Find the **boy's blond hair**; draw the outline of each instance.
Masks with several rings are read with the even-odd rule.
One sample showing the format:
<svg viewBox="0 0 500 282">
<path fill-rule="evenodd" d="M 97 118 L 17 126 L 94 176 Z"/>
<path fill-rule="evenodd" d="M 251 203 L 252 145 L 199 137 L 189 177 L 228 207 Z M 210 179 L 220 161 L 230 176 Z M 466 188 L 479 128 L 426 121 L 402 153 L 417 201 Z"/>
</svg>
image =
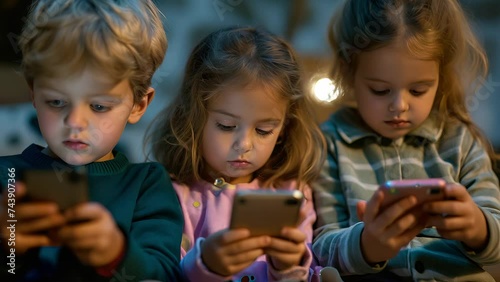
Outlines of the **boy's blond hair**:
<svg viewBox="0 0 500 282">
<path fill-rule="evenodd" d="M 20 47 L 23 54 L 22 69 L 29 86 L 32 88 L 34 77 L 52 77 L 77 73 L 86 67 L 90 66 L 102 71 L 118 81 L 128 79 L 134 92 L 134 102 L 138 102 L 146 93 L 151 84 L 152 76 L 164 59 L 167 47 L 167 40 L 160 17 L 161 13 L 151 0 L 111 0 L 107 1 L 97 0 L 41 0 L 34 2 L 19 41 Z"/>
</svg>

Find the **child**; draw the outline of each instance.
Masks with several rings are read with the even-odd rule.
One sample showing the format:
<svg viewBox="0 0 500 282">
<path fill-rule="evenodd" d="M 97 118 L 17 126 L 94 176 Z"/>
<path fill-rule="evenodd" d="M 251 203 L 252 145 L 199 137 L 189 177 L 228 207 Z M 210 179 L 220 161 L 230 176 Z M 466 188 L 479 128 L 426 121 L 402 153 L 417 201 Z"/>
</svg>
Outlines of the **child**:
<svg viewBox="0 0 500 282">
<path fill-rule="evenodd" d="M 187 63 L 181 92 L 169 107 L 159 115 L 161 119 L 151 133 L 154 157 L 162 163 L 172 175 L 175 188 L 183 209 L 185 223 L 181 255 L 181 268 L 190 281 L 277 281 L 283 279 L 307 279 L 312 258 L 306 244 L 312 241 L 312 225 L 316 218 L 308 184 L 319 173 L 323 159 L 324 140 L 307 107 L 305 94 L 302 89 L 298 64 L 292 48 L 281 39 L 260 29 L 235 27 L 219 30 L 210 34 L 195 47 Z M 306 200 L 302 208 L 303 219 L 297 228 L 283 228 L 281 238 L 262 236 L 251 237 L 248 229 L 228 230 L 233 200 L 236 190 L 247 189 L 252 190 L 268 189 L 303 190 Z"/>
<path fill-rule="evenodd" d="M 11 264 L 2 263 L 1 281 L 140 281 L 146 279 L 157 279 L 163 281 L 178 281 L 181 277 L 179 262 L 179 250 L 183 224 L 181 210 L 174 191 L 162 166 L 157 163 L 131 164 L 123 154 L 113 150 L 126 124 L 138 122 L 154 96 L 154 90 L 150 87 L 153 74 L 163 60 L 168 45 L 158 10 L 150 0 L 138 1 L 40 0 L 33 7 L 20 41 L 23 57 L 23 71 L 31 90 L 32 101 L 37 113 L 40 128 L 48 146 L 31 145 L 20 154 L 0 158 L 1 182 L 4 188 L 0 223 L 3 240 L 2 258 Z M 22 201 L 28 187 L 17 181 L 21 171 L 29 169 L 51 169 L 61 173 L 67 173 L 82 166 L 86 167 L 89 177 L 89 201 L 60 212 L 57 203 Z M 9 229 L 7 206 L 15 211 L 15 232 Z M 14 245 L 5 238 L 11 238 L 15 236 Z"/>
<path fill-rule="evenodd" d="M 348 0 L 333 18 L 329 34 L 335 57 L 332 76 L 347 102 L 356 102 L 354 107 L 347 106 L 332 115 L 322 128 L 327 138 L 328 156 L 321 176 L 314 186 L 318 222 L 313 247 L 320 264 L 336 267 L 346 281 L 365 279 L 369 281 L 438 281 L 492 281 L 491 277 L 480 266 L 500 262 L 500 196 L 497 178 L 493 172 L 488 152 L 489 144 L 479 133 L 466 108 L 466 94 L 477 76 L 484 77 L 487 68 L 486 57 L 468 25 L 464 13 L 456 0 L 390 1 L 364 1 Z M 410 196 L 382 209 L 383 194 L 376 188 L 387 180 L 420 179 L 443 178 L 448 184 L 445 190 L 447 200 L 432 202 L 417 208 L 416 197 Z"/>
</svg>

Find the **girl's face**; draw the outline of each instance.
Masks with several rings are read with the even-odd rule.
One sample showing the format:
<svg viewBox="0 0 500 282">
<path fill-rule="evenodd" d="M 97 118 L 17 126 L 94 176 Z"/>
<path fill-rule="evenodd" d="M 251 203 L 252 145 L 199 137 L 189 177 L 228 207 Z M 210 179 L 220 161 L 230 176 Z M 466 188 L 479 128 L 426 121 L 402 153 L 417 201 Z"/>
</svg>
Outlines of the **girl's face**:
<svg viewBox="0 0 500 282">
<path fill-rule="evenodd" d="M 354 93 L 360 114 L 365 122 L 376 132 L 385 138 L 396 139 L 402 137 L 422 124 L 429 115 L 432 108 L 439 82 L 439 64 L 435 61 L 417 59 L 409 53 L 405 46 L 397 43 L 392 44 L 372 51 L 359 53 L 358 64 L 354 77 Z"/>
<path fill-rule="evenodd" d="M 112 150 L 117 143 L 127 122 L 135 123 L 139 120 L 148 104 L 147 100 L 134 105 L 133 92 L 127 80 L 116 82 L 104 74 L 87 67 L 83 72 L 65 77 L 49 78 L 35 78 L 32 92 L 33 104 L 36 109 L 41 132 L 48 145 L 45 153 L 59 158 L 71 165 L 84 165 L 92 162 L 109 160 L 113 158 Z"/>
<path fill-rule="evenodd" d="M 259 169 L 268 161 L 284 125 L 287 107 L 286 102 L 277 98 L 275 94 L 270 92 L 264 87 L 257 85 L 250 85 L 244 88 L 238 87 L 226 87 L 208 102 L 208 118 L 203 130 L 202 155 L 208 167 L 204 174 L 213 177 L 224 177 L 226 181 L 233 184 L 246 183 L 252 180 L 254 172 Z"/>
</svg>

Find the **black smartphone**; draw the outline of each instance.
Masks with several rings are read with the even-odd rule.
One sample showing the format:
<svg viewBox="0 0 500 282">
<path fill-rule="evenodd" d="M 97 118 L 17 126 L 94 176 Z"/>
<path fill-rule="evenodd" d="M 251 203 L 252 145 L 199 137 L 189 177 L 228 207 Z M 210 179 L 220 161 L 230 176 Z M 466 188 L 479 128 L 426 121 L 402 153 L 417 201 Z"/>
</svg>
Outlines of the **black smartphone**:
<svg viewBox="0 0 500 282">
<path fill-rule="evenodd" d="M 78 204 L 88 201 L 88 180 L 86 172 L 82 167 L 82 169 L 62 170 L 27 170 L 22 173 L 26 188 L 26 199 L 36 201 L 51 201 L 57 203 L 60 209 L 63 210 Z"/>
<path fill-rule="evenodd" d="M 283 227 L 288 226 L 296 227 L 298 223 L 301 205 L 304 197 L 301 191 L 295 190 L 278 190 L 274 191 L 261 189 L 263 190 L 243 190 L 237 191 L 233 203 L 232 214 L 230 224 L 230 229 L 243 228 L 248 228 L 253 236 L 268 235 L 275 237 L 280 237 L 280 233 Z"/>
</svg>

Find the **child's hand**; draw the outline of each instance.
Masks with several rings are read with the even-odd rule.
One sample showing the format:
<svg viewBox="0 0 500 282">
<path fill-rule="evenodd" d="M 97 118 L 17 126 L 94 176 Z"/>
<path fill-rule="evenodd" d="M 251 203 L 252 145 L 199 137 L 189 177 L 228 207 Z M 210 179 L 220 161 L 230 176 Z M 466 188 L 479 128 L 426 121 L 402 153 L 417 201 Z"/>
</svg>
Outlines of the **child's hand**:
<svg viewBox="0 0 500 282">
<path fill-rule="evenodd" d="M 5 190 L 1 196 L 0 221 L 1 236 L 4 238 L 10 238 L 11 229 L 7 229 L 12 225 L 6 220 L 11 219 L 17 220 L 14 224 L 12 231 L 15 235 L 15 245 L 9 245 L 9 240 L 4 240 L 4 247 L 8 249 L 15 248 L 16 254 L 23 255 L 27 250 L 32 248 L 52 245 L 54 242 L 49 235 L 50 231 L 57 229 L 66 222 L 58 207 L 55 203 L 43 202 L 22 202 L 26 192 L 24 184 L 20 182 L 16 182 L 15 201 L 10 203 L 16 203 L 11 208 L 9 205 L 9 198 Z M 14 218 L 10 217 L 9 214 L 15 214 Z M 8 210 L 10 207 L 11 211 Z"/>
<path fill-rule="evenodd" d="M 362 221 L 363 221 L 364 214 L 366 209 L 366 201 L 362 200 L 361 200 L 359 201 L 358 201 L 356 206 L 357 216 L 361 222 Z"/>
<path fill-rule="evenodd" d="M 250 237 L 250 232 L 246 229 L 229 230 L 225 229 L 215 233 L 206 238 L 201 247 L 201 255 L 204 265 L 213 272 L 223 276 L 231 276 L 241 271 L 250 265 L 260 256 L 264 254 L 264 250 L 271 242 L 270 236 L 262 236 Z"/>
<path fill-rule="evenodd" d="M 424 210 L 432 215 L 427 223 L 431 226 L 435 226 L 441 236 L 448 239 L 462 241 L 465 245 L 474 250 L 481 250 L 487 245 L 488 231 L 487 224 L 484 215 L 467 191 L 465 187 L 459 184 L 448 184 L 446 188 L 446 196 L 448 200 L 431 202 L 427 203 L 423 206 Z"/>
<path fill-rule="evenodd" d="M 366 204 L 361 204 L 357 207 L 364 210 L 364 214 L 360 209 L 357 216 L 361 215 L 365 224 L 361 239 L 361 249 L 366 261 L 371 264 L 385 261 L 397 255 L 402 247 L 405 246 L 426 226 L 427 218 L 421 209 L 413 209 L 417 203 L 416 197 L 411 196 L 400 200 L 385 208 L 381 211 L 381 205 L 384 194 L 380 191 L 376 191 L 370 200 Z"/>
<path fill-rule="evenodd" d="M 66 210 L 64 214 L 68 224 L 61 228 L 58 233 L 59 238 L 63 244 L 67 245 L 74 253 L 82 263 L 95 267 L 103 266 L 110 263 L 119 256 L 124 247 L 125 239 L 121 231 L 117 226 L 112 216 L 108 210 L 99 203 L 85 203 Z"/>
<path fill-rule="evenodd" d="M 298 228 L 285 228 L 281 231 L 282 238 L 277 238 L 273 237 L 269 246 L 265 249 L 265 253 L 269 256 L 275 269 L 280 270 L 284 270 L 300 264 L 306 250 L 305 239 L 306 241 L 306 234 Z"/>
</svg>

